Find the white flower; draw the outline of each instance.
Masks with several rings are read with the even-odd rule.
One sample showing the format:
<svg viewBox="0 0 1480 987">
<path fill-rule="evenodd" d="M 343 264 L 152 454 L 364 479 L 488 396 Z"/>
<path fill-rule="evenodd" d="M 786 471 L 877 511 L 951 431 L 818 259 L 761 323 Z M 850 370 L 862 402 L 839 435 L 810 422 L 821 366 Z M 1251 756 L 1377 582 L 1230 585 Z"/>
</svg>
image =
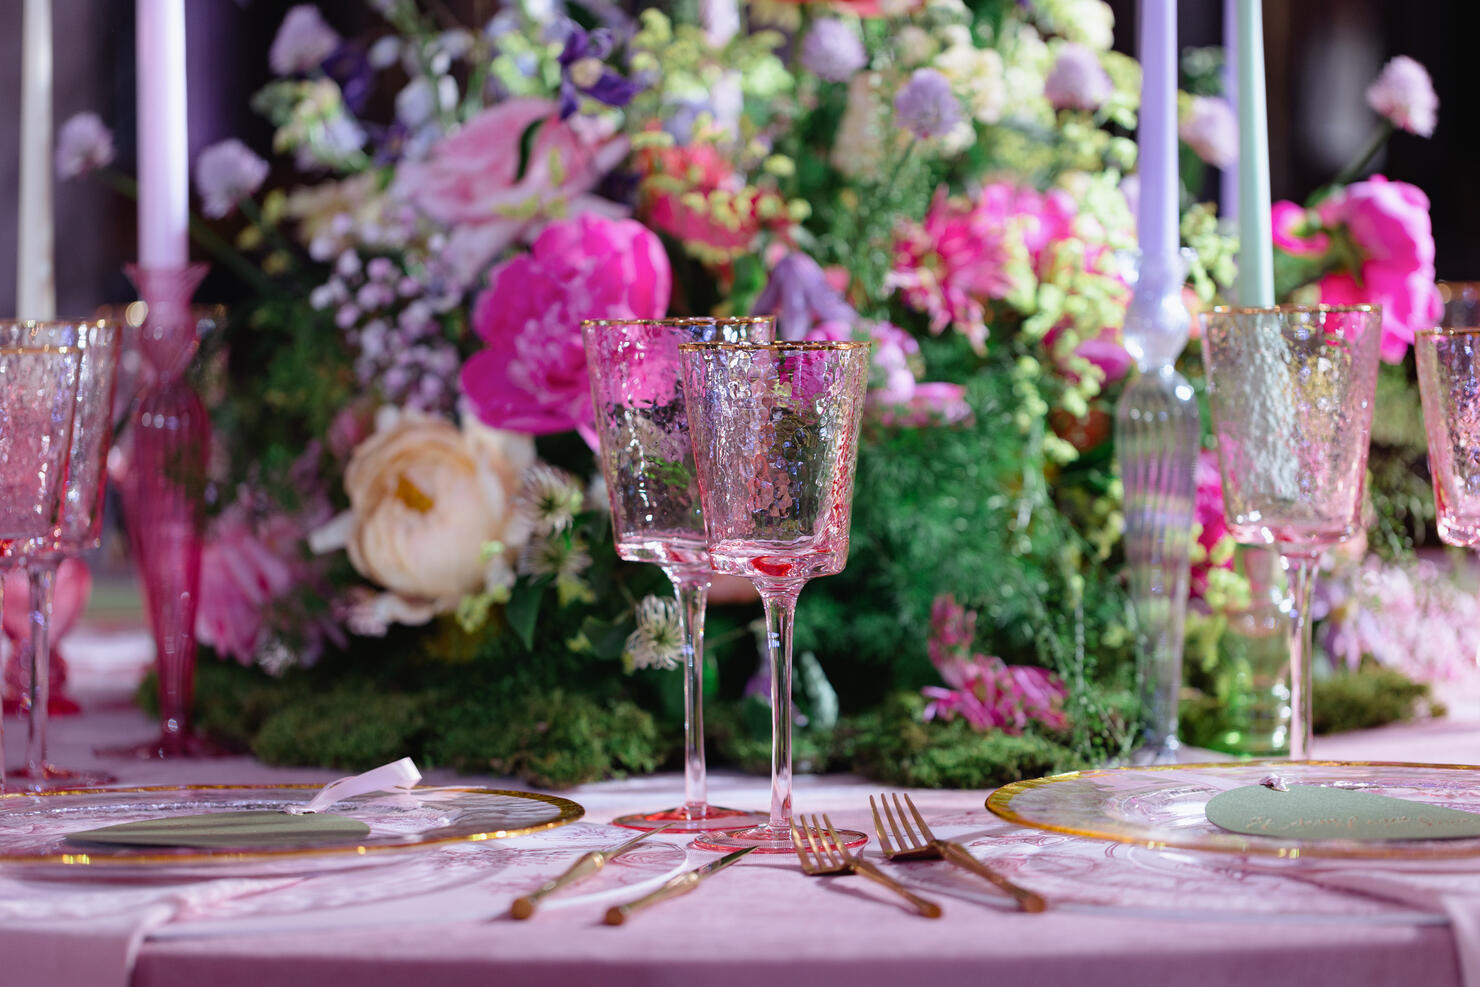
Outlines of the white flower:
<svg viewBox="0 0 1480 987">
<path fill-rule="evenodd" d="M 1192 99 L 1188 113 L 1180 122 L 1179 133 L 1182 140 L 1205 162 L 1219 168 L 1230 168 L 1238 158 L 1238 125 L 1233 112 L 1227 101 L 1222 99 L 1198 96 Z"/>
<path fill-rule="evenodd" d="M 1428 73 L 1420 63 L 1410 57 L 1399 55 L 1390 60 L 1375 81 L 1366 91 L 1367 103 L 1396 127 L 1424 137 L 1431 136 L 1437 121 L 1438 99 Z"/>
<path fill-rule="evenodd" d="M 370 47 L 367 57 L 370 65 L 376 69 L 387 69 L 396 63 L 400 57 L 402 40 L 394 35 L 388 35 L 379 39 Z"/>
<path fill-rule="evenodd" d="M 565 471 L 541 463 L 533 466 L 526 472 L 518 499 L 520 511 L 536 532 L 546 535 L 561 531 L 570 526 L 583 505 L 584 493 L 579 483 Z"/>
<path fill-rule="evenodd" d="M 311 4 L 301 4 L 290 9 L 282 22 L 269 50 L 269 64 L 273 72 L 283 76 L 309 72 L 315 69 L 339 46 L 341 39 L 323 19 L 317 7 Z"/>
<path fill-rule="evenodd" d="M 64 180 L 84 175 L 94 169 L 105 166 L 112 162 L 115 151 L 111 132 L 102 122 L 97 114 L 85 112 L 75 115 L 65 122 L 57 134 L 55 150 L 55 165 L 58 176 Z"/>
<path fill-rule="evenodd" d="M 884 100 L 881 77 L 877 73 L 860 72 L 849 82 L 847 103 L 836 133 L 830 159 L 833 166 L 846 176 L 871 180 L 881 180 L 890 145 L 885 141 L 889 134 L 887 104 Z"/>
<path fill-rule="evenodd" d="M 253 194 L 260 188 L 268 173 L 269 165 L 234 137 L 218 143 L 204 150 L 197 159 L 195 171 L 196 189 L 202 201 L 202 211 L 207 217 L 220 218 L 228 215 L 240 200 Z"/>
<path fill-rule="evenodd" d="M 995 50 L 988 48 L 978 48 L 969 42 L 951 45 L 935 58 L 934 67 L 951 82 L 953 91 L 964 101 L 971 115 L 977 122 L 990 125 L 999 122 L 1008 106 L 1002 57 Z"/>
<path fill-rule="evenodd" d="M 632 666 L 639 669 L 652 667 L 670 669 L 677 667 L 684 658 L 685 643 L 679 618 L 679 609 L 675 599 L 649 595 L 643 599 L 636 609 L 637 628 L 628 636 L 624 650 L 624 658 L 631 662 Z"/>
<path fill-rule="evenodd" d="M 1041 26 L 1071 42 L 1084 45 L 1096 51 L 1108 51 L 1113 44 L 1114 11 L 1104 0 L 1038 0 L 1035 6 Z"/>
<path fill-rule="evenodd" d="M 527 542 L 521 551 L 518 560 L 517 571 L 521 574 L 533 576 L 554 576 L 561 587 L 581 586 L 580 576 L 591 566 L 592 559 L 583 542 L 577 537 L 562 535 L 550 537 L 536 537 Z"/>
<path fill-rule="evenodd" d="M 397 119 L 408 127 L 414 129 L 418 128 L 433 118 L 437 110 L 434 91 L 430 80 L 424 76 L 418 76 L 409 82 L 396 96 L 395 105 Z"/>
</svg>

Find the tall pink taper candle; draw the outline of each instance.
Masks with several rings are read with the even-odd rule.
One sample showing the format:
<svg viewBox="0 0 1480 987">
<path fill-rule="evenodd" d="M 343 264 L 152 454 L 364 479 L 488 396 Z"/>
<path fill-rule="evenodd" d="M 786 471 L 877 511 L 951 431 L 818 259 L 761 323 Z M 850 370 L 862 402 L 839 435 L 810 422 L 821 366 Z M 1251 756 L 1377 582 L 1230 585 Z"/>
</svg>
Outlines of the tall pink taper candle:
<svg viewBox="0 0 1480 987">
<path fill-rule="evenodd" d="M 19 195 L 17 250 L 16 316 L 26 319 L 54 319 L 56 314 L 54 271 L 54 224 L 52 178 L 52 119 L 53 61 L 51 0 L 25 0 L 23 19 Z"/>
<path fill-rule="evenodd" d="M 139 225 L 139 264 L 146 269 L 178 269 L 188 263 L 188 164 L 186 82 L 185 0 L 137 0 L 136 55 L 138 90 Z"/>
<path fill-rule="evenodd" d="M 1175 0 L 1140 0 L 1138 16 L 1138 46 L 1143 72 L 1138 136 L 1139 152 L 1139 193 L 1137 213 L 1137 230 L 1143 272 L 1149 268 L 1159 271 L 1175 257 L 1179 242 L 1179 194 L 1177 116 L 1177 21 Z"/>
</svg>

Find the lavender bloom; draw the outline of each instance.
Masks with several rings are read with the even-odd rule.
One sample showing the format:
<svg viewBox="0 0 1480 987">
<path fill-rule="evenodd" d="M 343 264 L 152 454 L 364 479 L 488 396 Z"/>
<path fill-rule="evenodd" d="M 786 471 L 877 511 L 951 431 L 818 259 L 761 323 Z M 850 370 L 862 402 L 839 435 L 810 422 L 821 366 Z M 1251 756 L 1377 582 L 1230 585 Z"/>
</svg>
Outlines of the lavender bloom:
<svg viewBox="0 0 1480 987">
<path fill-rule="evenodd" d="M 1390 60 L 1377 79 L 1366 91 L 1367 103 L 1396 127 L 1424 137 L 1431 136 L 1437 121 L 1438 99 L 1428 73 L 1420 63 L 1410 57 L 1399 55 Z"/>
<path fill-rule="evenodd" d="M 752 308 L 752 315 L 776 314 L 779 338 L 791 341 L 803 339 L 816 322 L 838 321 L 852 325 L 858 318 L 857 312 L 828 284 L 820 266 L 807 254 L 797 251 L 787 255 L 776 264 L 766 286 Z"/>
<path fill-rule="evenodd" d="M 627 105 L 641 87 L 611 69 L 604 61 L 611 53 L 614 43 L 611 32 L 603 27 L 589 32 L 572 23 L 565 40 L 565 46 L 558 60 L 561 67 L 560 117 L 565 120 L 577 111 L 581 93 L 609 106 L 620 107 Z"/>
<path fill-rule="evenodd" d="M 321 61 L 322 71 L 339 85 L 345 105 L 357 115 L 364 111 L 369 101 L 374 83 L 374 74 L 365 47 L 356 43 L 343 43 Z"/>
<path fill-rule="evenodd" d="M 58 176 L 64 180 L 84 175 L 96 168 L 103 167 L 112 162 L 115 153 L 112 135 L 96 113 L 83 112 L 75 115 L 65 122 L 56 136 L 55 165 Z"/>
<path fill-rule="evenodd" d="M 846 82 L 867 64 L 867 54 L 861 40 L 851 27 L 837 19 L 825 18 L 816 20 L 803 40 L 800 57 L 804 67 L 826 81 L 833 82 Z"/>
<path fill-rule="evenodd" d="M 282 22 L 269 50 L 269 65 L 275 74 L 285 76 L 306 73 L 317 69 L 340 45 L 341 39 L 323 19 L 316 6 L 309 4 L 301 4 L 290 9 Z"/>
<path fill-rule="evenodd" d="M 897 124 L 921 139 L 942 136 L 950 132 L 961 119 L 961 108 L 946 77 L 935 69 L 924 68 L 915 70 L 907 83 L 897 92 L 894 101 Z"/>
<path fill-rule="evenodd" d="M 202 211 L 207 217 L 220 218 L 228 215 L 240 200 L 253 194 L 260 188 L 268 173 L 268 164 L 238 140 L 233 138 L 218 143 L 204 150 L 197 159 L 195 173 L 196 189 L 202 201 Z"/>
<path fill-rule="evenodd" d="M 1219 168 L 1229 168 L 1236 162 L 1238 155 L 1238 136 L 1237 121 L 1227 100 L 1199 96 L 1192 99 L 1189 113 L 1180 123 L 1179 136 L 1204 162 Z"/>
<path fill-rule="evenodd" d="M 1057 60 L 1044 81 L 1044 95 L 1056 109 L 1078 109 L 1092 112 L 1100 107 L 1109 96 L 1113 87 L 1095 52 L 1084 46 L 1072 43 L 1061 46 Z"/>
</svg>

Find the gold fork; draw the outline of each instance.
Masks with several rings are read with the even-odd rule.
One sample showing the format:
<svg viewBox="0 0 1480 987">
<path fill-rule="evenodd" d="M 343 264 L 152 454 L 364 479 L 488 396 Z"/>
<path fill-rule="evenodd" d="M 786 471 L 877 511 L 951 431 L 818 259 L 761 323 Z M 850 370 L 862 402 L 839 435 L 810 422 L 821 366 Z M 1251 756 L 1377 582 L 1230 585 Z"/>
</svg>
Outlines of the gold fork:
<svg viewBox="0 0 1480 987">
<path fill-rule="evenodd" d="M 805 817 L 800 817 L 803 825 L 800 831 L 795 820 L 790 824 L 791 838 L 804 873 L 811 876 L 858 874 L 869 878 L 896 892 L 910 902 L 920 915 L 936 919 L 943 913 L 940 906 L 911 892 L 861 856 L 849 854 L 828 816 L 823 814 L 821 826 L 815 814 L 809 826 Z M 826 837 L 820 836 L 823 825 L 827 833 Z"/>
<path fill-rule="evenodd" d="M 942 859 L 979 875 L 1013 897 L 1024 912 L 1040 912 L 1046 909 L 1046 902 L 1040 895 L 1019 886 L 973 856 L 960 844 L 936 838 L 906 792 L 902 804 L 900 794 L 893 795 L 893 811 L 888 796 L 881 795 L 879 801 L 883 807 L 883 816 L 872 795 L 869 799 L 875 826 L 883 853 L 890 860 Z M 892 844 L 884 824 L 885 818 L 894 839 Z M 919 831 L 918 835 L 911 826 L 910 815 Z M 904 813 L 907 805 L 909 816 Z"/>
</svg>

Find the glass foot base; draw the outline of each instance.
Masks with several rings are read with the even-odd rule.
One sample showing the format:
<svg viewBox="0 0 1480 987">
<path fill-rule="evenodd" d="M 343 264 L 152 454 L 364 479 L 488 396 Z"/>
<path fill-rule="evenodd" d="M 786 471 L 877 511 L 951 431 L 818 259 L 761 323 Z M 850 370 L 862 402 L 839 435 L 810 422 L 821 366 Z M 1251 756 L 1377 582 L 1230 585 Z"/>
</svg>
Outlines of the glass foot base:
<svg viewBox="0 0 1480 987">
<path fill-rule="evenodd" d="M 766 814 L 705 804 L 669 808 L 650 813 L 626 815 L 612 820 L 613 825 L 640 830 L 664 829 L 676 833 L 733 830 L 756 826 L 766 822 Z"/>
<path fill-rule="evenodd" d="M 700 836 L 691 844 L 694 849 L 724 852 L 753 847 L 758 853 L 796 853 L 789 830 L 773 827 L 767 823 L 748 829 L 724 833 L 716 833 Z M 843 846 L 850 849 L 864 846 L 869 839 L 863 832 L 841 829 L 837 834 Z M 832 842 L 831 834 L 822 830 L 812 830 L 811 835 L 819 844 Z"/>
<path fill-rule="evenodd" d="M 186 758 L 203 758 L 228 756 L 234 753 L 201 736 L 192 733 L 188 734 L 163 734 L 156 739 L 139 744 L 94 749 L 94 754 L 104 757 L 132 758 L 142 760 Z"/>
<path fill-rule="evenodd" d="M 1124 762 L 1132 766 L 1145 766 L 1179 764 L 1181 745 L 1177 737 L 1172 737 L 1159 741 L 1145 744 L 1130 753 Z"/>
<path fill-rule="evenodd" d="M 70 770 L 47 764 L 40 771 L 33 774 L 27 766 L 6 770 L 5 787 L 7 791 L 53 792 L 93 787 L 111 784 L 117 781 L 117 777 L 101 771 Z"/>
</svg>

